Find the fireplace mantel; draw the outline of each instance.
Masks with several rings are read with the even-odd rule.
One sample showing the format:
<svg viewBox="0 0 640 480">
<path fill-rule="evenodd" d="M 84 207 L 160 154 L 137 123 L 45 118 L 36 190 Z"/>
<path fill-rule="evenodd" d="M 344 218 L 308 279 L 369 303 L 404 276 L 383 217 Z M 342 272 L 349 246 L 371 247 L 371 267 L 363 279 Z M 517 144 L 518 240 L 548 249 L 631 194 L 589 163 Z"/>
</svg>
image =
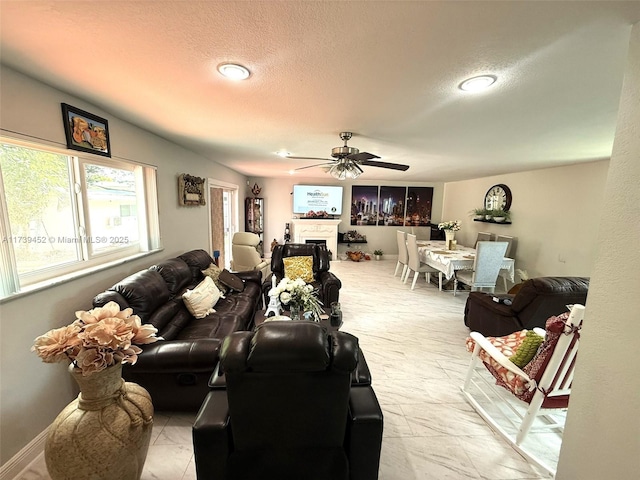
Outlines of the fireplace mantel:
<svg viewBox="0 0 640 480">
<path fill-rule="evenodd" d="M 325 240 L 327 245 L 327 249 L 333 253 L 333 259 L 337 258 L 337 249 L 338 225 L 342 219 L 292 219 L 291 221 L 293 228 L 292 238 L 294 243 L 306 243 L 306 240 Z"/>
</svg>

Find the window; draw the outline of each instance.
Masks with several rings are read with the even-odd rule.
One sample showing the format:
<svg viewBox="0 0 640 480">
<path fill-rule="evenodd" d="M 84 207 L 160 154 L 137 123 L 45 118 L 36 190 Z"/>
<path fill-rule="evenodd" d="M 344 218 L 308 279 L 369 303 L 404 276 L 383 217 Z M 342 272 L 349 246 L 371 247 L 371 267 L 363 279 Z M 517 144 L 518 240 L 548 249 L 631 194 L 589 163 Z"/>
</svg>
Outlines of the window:
<svg viewBox="0 0 640 480">
<path fill-rule="evenodd" d="M 69 155 L 67 151 L 33 145 L 6 139 L 0 139 L 0 263 L 3 271 L 0 277 L 0 298 L 19 291 L 24 287 L 157 248 L 159 244 L 159 236 L 154 168 L 112 159 L 95 159 Z"/>
</svg>

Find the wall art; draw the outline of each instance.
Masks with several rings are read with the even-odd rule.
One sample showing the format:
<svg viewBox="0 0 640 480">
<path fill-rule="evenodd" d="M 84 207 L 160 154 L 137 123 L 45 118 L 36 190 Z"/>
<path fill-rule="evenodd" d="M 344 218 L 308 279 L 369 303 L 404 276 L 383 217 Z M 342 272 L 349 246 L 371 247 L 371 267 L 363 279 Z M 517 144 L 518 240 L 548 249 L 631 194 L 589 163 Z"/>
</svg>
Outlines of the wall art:
<svg viewBox="0 0 640 480">
<path fill-rule="evenodd" d="M 79 151 L 91 153 L 104 156 L 111 157 L 110 141 L 110 137 L 107 120 L 62 102 L 62 111 L 67 148 Z"/>
<path fill-rule="evenodd" d="M 205 197 L 205 179 L 187 174 L 181 174 L 178 178 L 178 184 L 179 204 L 183 206 L 201 206 L 206 204 Z"/>
<path fill-rule="evenodd" d="M 405 226 L 428 226 L 430 223 L 432 211 L 433 187 L 408 187 L 407 192 L 406 205 Z"/>
<path fill-rule="evenodd" d="M 352 186 L 351 209 L 351 225 L 377 225 L 378 217 L 378 186 Z"/>
</svg>

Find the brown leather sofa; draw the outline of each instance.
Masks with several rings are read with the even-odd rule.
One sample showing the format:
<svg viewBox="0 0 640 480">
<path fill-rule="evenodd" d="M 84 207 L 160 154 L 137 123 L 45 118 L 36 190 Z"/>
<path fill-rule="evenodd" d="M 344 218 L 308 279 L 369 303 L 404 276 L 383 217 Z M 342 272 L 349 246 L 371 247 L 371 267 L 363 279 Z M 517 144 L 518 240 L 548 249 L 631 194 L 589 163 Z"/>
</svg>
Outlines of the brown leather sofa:
<svg viewBox="0 0 640 480">
<path fill-rule="evenodd" d="M 333 273 L 329 271 L 330 267 L 329 255 L 325 244 L 302 244 L 288 243 L 283 245 L 276 245 L 272 253 L 271 262 L 271 269 L 273 274 L 275 274 L 278 282 L 284 277 L 284 267 L 283 258 L 298 256 L 313 256 L 313 271 L 315 280 L 312 284 L 318 293 L 318 297 L 325 307 L 329 307 L 331 303 L 339 301 L 339 292 L 342 285 L 340 281 Z M 272 285 L 272 279 L 270 275 L 263 283 L 263 293 L 266 306 L 269 302 L 268 293 Z"/>
<path fill-rule="evenodd" d="M 227 479 L 340 480 L 376 480 L 378 475 L 383 426 L 383 415 L 371 384 L 353 384 L 353 374 L 360 358 L 357 338 L 345 332 L 329 333 L 317 323 L 305 321 L 289 322 L 276 321 L 263 323 L 253 332 L 236 332 L 225 339 L 221 349 L 220 364 L 226 375 L 226 389 L 213 389 L 207 397 L 195 420 L 193 434 L 196 471 L 199 480 Z"/>
<path fill-rule="evenodd" d="M 142 346 L 143 351 L 135 365 L 124 365 L 123 376 L 127 381 L 135 382 L 147 389 L 157 410 L 182 410 L 197 411 L 209 391 L 208 382 L 218 362 L 218 353 L 221 342 L 227 335 L 233 332 L 252 328 L 254 315 L 261 299 L 261 271 L 239 272 L 235 274 L 243 279 L 244 291 L 229 293 L 218 301 L 214 307 L 216 312 L 200 319 L 194 318 L 184 305 L 181 294 L 197 285 L 204 277 L 202 273 L 214 261 L 205 250 L 194 250 L 129 276 L 95 297 L 93 301 L 93 307 L 103 306 L 110 301 L 116 301 L 122 309 L 130 307 L 143 323 L 152 323 L 158 330 L 158 335 L 165 340 Z"/>
<path fill-rule="evenodd" d="M 486 336 L 503 336 L 524 329 L 530 330 L 536 327 L 545 328 L 545 322 L 550 316 L 559 314 L 567 311 L 566 305 L 578 303 L 585 305 L 589 284 L 589 277 L 540 277 L 526 280 L 515 295 L 496 295 L 487 293 L 475 292 L 470 293 L 465 306 L 464 321 L 471 331 L 477 331 Z M 494 302 L 494 297 L 506 301 L 512 305 Z"/>
</svg>

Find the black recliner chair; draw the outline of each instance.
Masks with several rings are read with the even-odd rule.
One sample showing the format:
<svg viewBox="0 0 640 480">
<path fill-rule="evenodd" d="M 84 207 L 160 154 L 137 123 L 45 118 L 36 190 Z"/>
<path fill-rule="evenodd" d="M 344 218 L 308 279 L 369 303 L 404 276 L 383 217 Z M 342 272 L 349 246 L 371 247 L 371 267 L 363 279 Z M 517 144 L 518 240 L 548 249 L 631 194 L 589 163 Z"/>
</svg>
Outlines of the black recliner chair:
<svg viewBox="0 0 640 480">
<path fill-rule="evenodd" d="M 333 273 L 329 271 L 330 267 L 329 255 L 326 245 L 313 243 L 305 244 L 288 243 L 283 245 L 277 245 L 272 252 L 271 263 L 271 269 L 273 274 L 275 274 L 278 282 L 284 277 L 284 265 L 283 258 L 298 256 L 313 256 L 313 272 L 315 280 L 312 284 L 318 293 L 318 298 L 326 308 L 330 307 L 331 303 L 339 301 L 339 293 L 341 286 L 341 282 Z M 272 285 L 272 279 L 270 275 L 263 283 L 263 293 L 266 306 L 269 302 L 268 293 Z"/>
<path fill-rule="evenodd" d="M 193 429 L 193 438 L 197 476 L 199 480 L 235 479 L 324 480 L 376 480 L 378 473 L 383 425 L 382 413 L 375 394 L 370 385 L 352 385 L 351 376 L 357 365 L 358 339 L 345 332 L 328 333 L 320 324 L 307 321 L 271 321 L 259 326 L 255 332 L 236 332 L 226 338 L 221 349 L 221 366 L 226 376 L 226 389 L 215 389 L 210 392 L 198 413 Z"/>
<path fill-rule="evenodd" d="M 586 304 L 589 285 L 589 277 L 539 277 L 524 281 L 517 293 L 513 295 L 497 295 L 479 292 L 471 292 L 467 300 L 464 313 L 464 321 L 471 331 L 477 331 L 486 336 L 504 336 L 525 329 L 530 330 L 536 327 L 544 329 L 548 317 L 568 311 L 567 304 Z M 500 299 L 502 303 L 494 301 L 494 297 Z"/>
</svg>

